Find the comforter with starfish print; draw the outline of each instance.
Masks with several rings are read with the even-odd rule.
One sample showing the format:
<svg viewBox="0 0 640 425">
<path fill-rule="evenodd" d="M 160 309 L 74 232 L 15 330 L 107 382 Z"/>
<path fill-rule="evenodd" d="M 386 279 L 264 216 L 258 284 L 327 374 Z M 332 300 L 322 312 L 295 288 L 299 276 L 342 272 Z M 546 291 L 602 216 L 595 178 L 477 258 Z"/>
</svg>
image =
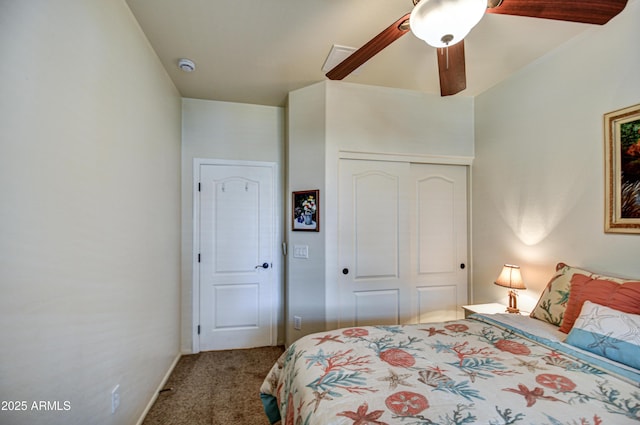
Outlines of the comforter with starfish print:
<svg viewBox="0 0 640 425">
<path fill-rule="evenodd" d="M 471 319 L 433 324 L 345 328 L 306 336 L 292 344 L 273 367 L 261 388 L 261 397 L 271 424 L 281 420 L 282 425 L 451 425 L 474 424 L 501 425 L 614 425 L 640 423 L 640 383 L 607 370 L 600 362 L 592 362 L 564 349 L 563 345 L 544 341 L 482 317 Z"/>
</svg>

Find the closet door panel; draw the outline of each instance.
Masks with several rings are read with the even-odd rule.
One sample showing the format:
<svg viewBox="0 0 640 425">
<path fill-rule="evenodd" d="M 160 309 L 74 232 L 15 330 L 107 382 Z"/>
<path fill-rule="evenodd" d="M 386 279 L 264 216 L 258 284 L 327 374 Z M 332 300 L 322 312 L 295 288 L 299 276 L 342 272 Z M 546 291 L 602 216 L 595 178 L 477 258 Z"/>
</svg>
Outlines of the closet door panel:
<svg viewBox="0 0 640 425">
<path fill-rule="evenodd" d="M 454 285 L 447 285 L 443 286 L 416 287 L 417 297 L 418 323 L 425 323 L 446 321 L 450 320 L 454 320 L 458 318 L 457 311 L 457 287 Z"/>
<path fill-rule="evenodd" d="M 399 184 L 400 176 L 377 170 L 372 170 L 352 176 L 353 192 L 353 224 L 355 267 L 355 279 L 397 278 L 399 274 L 399 250 L 400 228 L 399 217 L 400 201 Z"/>
<path fill-rule="evenodd" d="M 417 322 L 440 320 L 450 320 L 464 317 L 461 306 L 468 301 L 467 230 L 467 168 L 463 166 L 424 164 L 411 164 L 411 175 L 412 195 L 410 203 L 411 277 L 415 292 L 412 315 Z"/>
<path fill-rule="evenodd" d="M 341 160 L 339 180 L 339 233 L 338 237 L 339 277 L 339 322 L 339 326 L 353 326 L 367 323 L 396 324 L 404 322 L 409 309 L 409 292 L 406 286 L 407 279 L 408 249 L 406 210 L 408 206 L 407 179 L 410 171 L 407 163 L 377 161 Z"/>
<path fill-rule="evenodd" d="M 419 274 L 433 273 L 452 272 L 457 258 L 455 231 L 455 182 L 442 176 L 429 176 L 415 182 L 416 189 L 417 253 Z"/>
</svg>

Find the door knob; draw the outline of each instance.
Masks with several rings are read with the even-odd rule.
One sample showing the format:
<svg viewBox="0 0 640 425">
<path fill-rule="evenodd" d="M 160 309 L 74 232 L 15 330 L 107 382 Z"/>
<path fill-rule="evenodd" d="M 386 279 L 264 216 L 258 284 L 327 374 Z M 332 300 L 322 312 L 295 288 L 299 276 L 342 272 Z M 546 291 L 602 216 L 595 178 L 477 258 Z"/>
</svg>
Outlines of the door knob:
<svg viewBox="0 0 640 425">
<path fill-rule="evenodd" d="M 460 269 L 465 269 L 466 265 L 463 263 L 460 264 Z"/>
<path fill-rule="evenodd" d="M 342 272 L 345 276 L 346 275 L 349 273 L 349 269 L 347 268 L 343 268 Z"/>
<path fill-rule="evenodd" d="M 269 268 L 269 263 L 266 262 L 260 265 L 255 266 L 256 269 L 260 268 L 267 269 Z"/>
</svg>

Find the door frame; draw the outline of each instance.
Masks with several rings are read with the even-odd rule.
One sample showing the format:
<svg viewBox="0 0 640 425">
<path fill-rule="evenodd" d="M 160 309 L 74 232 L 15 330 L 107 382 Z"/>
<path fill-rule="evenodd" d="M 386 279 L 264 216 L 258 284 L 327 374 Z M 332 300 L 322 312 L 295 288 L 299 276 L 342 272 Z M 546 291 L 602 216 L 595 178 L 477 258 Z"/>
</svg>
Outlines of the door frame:
<svg viewBox="0 0 640 425">
<path fill-rule="evenodd" d="M 193 173 L 192 196 L 193 203 L 192 216 L 193 230 L 192 237 L 192 321 L 191 325 L 192 343 L 192 353 L 200 353 L 200 343 L 198 329 L 200 322 L 200 283 L 198 255 L 200 250 L 200 198 L 199 194 L 200 170 L 201 165 L 217 165 L 255 167 L 263 167 L 271 169 L 274 199 L 273 228 L 273 262 L 272 270 L 274 277 L 272 290 L 271 333 L 272 337 L 271 345 L 275 345 L 277 341 L 278 320 L 281 303 L 281 294 L 279 289 L 281 285 L 281 258 L 278 254 L 278 247 L 281 240 L 280 219 L 281 215 L 280 210 L 281 189 L 278 185 L 278 167 L 276 162 L 250 161 L 201 158 L 193 158 Z"/>
</svg>

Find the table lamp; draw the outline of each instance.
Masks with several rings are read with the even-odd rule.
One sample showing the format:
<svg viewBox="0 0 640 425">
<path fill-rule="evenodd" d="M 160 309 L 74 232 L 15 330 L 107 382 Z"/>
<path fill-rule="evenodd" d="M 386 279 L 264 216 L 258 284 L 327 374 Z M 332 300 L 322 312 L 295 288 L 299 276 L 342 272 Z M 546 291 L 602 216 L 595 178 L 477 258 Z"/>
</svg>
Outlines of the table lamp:
<svg viewBox="0 0 640 425">
<path fill-rule="evenodd" d="M 516 289 L 526 289 L 525 285 L 524 285 L 520 271 L 520 267 L 516 265 L 505 264 L 500 274 L 494 283 L 497 285 L 509 288 L 509 305 L 507 308 L 507 312 L 512 313 L 519 313 L 519 309 L 517 307 L 517 296 Z"/>
</svg>

